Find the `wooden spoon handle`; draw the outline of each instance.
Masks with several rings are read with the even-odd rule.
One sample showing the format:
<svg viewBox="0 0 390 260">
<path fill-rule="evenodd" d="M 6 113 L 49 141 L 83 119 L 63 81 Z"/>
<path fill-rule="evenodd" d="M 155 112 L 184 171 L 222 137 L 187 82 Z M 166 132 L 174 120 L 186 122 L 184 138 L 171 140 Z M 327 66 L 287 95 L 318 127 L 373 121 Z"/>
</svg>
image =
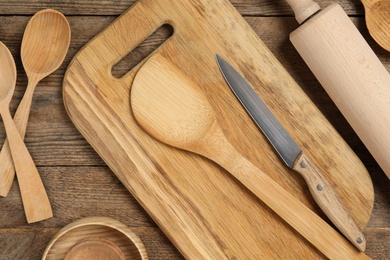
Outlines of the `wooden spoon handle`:
<svg viewBox="0 0 390 260">
<path fill-rule="evenodd" d="M 14 123 L 7 107 L 2 102 L 1 107 L 1 112 L 7 135 L 9 141 L 9 145 L 20 188 L 21 195 L 26 216 L 28 223 L 31 223 L 43 220 L 53 216 L 52 209 L 49 200 L 42 182 L 36 167 Z"/>
<path fill-rule="evenodd" d="M 11 188 L 15 173 L 15 170 L 8 141 L 6 138 L 0 153 L 0 196 L 7 196 L 10 189 Z M 23 140 L 25 135 L 32 101 L 33 93 L 37 84 L 37 80 L 29 80 L 28 87 L 27 85 L 26 91 L 17 109 L 13 120 Z"/>
<path fill-rule="evenodd" d="M 0 166 L 1 164 L 0 171 L 0 196 L 6 197 L 8 194 L 11 188 L 14 178 L 15 172 L 11 155 L 9 149 L 9 144 L 7 140 L 4 141 L 0 155 Z"/>
<path fill-rule="evenodd" d="M 215 150 L 212 148 L 205 153 L 205 156 L 213 160 L 228 171 L 256 196 L 275 212 L 326 256 L 331 259 L 370 259 L 368 256 L 358 250 L 346 239 L 316 214 L 288 192 L 262 171 L 257 168 L 239 153 L 236 150 L 226 139 L 220 130 L 216 130 L 204 144 L 210 147 L 219 147 Z"/>
</svg>

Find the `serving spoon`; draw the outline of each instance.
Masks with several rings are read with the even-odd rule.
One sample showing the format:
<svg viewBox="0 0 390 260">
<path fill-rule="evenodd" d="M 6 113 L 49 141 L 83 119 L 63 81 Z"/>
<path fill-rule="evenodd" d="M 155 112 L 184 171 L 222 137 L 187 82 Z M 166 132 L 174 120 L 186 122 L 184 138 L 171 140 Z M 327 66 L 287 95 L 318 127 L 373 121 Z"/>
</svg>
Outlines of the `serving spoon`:
<svg viewBox="0 0 390 260">
<path fill-rule="evenodd" d="M 23 140 L 25 135 L 34 91 L 38 82 L 56 70 L 62 63 L 65 57 L 69 47 L 71 34 L 69 23 L 63 14 L 53 9 L 45 9 L 35 14 L 30 20 L 26 27 L 22 41 L 21 52 L 21 59 L 28 78 L 28 86 L 21 102 L 15 114 L 14 119 L 16 126 Z M 7 196 L 13 182 L 15 171 L 7 139 L 0 153 L 0 196 Z"/>
<path fill-rule="evenodd" d="M 362 0 L 365 9 L 366 17 L 366 24 L 370 34 L 379 45 L 388 51 L 390 51 L 390 0 Z"/>
<path fill-rule="evenodd" d="M 284 189 L 271 178 L 241 155 L 227 140 L 218 123 L 212 108 L 204 94 L 198 86 L 173 64 L 159 54 L 155 54 L 139 70 L 133 82 L 131 90 L 131 107 L 135 118 L 138 122 L 148 133 L 166 144 L 202 155 L 212 160 L 224 168 L 283 219 L 325 255 L 331 259 L 369 259 L 366 255 L 358 250 L 342 236 L 317 215 Z"/>
<path fill-rule="evenodd" d="M 16 67 L 12 55 L 6 46 L 0 42 L 0 113 L 2 117 L 9 143 L 11 154 L 16 171 L 21 193 L 22 200 L 27 220 L 30 223 L 40 221 L 52 217 L 52 209 L 44 187 L 36 167 L 12 119 L 9 109 L 9 104 L 12 98 L 16 82 Z"/>
</svg>

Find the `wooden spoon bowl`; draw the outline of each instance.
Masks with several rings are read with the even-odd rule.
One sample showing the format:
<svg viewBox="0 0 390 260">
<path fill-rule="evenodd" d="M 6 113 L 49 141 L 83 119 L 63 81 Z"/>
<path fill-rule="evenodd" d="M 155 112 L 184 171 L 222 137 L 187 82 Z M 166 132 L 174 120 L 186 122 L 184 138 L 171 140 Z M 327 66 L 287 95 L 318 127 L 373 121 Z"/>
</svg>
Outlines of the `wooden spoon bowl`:
<svg viewBox="0 0 390 260">
<path fill-rule="evenodd" d="M 1 82 L 0 91 L 0 102 L 2 102 L 9 103 L 12 98 L 14 92 L 16 81 L 16 68 L 15 63 L 9 50 L 1 41 L 0 44 L 0 60 L 1 64 L 0 73 L 0 84 Z"/>
<path fill-rule="evenodd" d="M 55 71 L 62 63 L 67 53 L 69 46 L 71 33 L 69 23 L 63 14 L 53 9 L 45 9 L 35 14 L 28 23 L 23 36 L 21 51 L 21 56 L 24 68 L 30 80 L 31 77 L 36 77 L 40 80 Z"/>
<path fill-rule="evenodd" d="M 172 146 L 191 151 L 201 153 L 197 148 L 200 148 L 199 144 L 216 123 L 216 119 L 212 109 L 206 98 L 199 88 L 193 87 L 194 83 L 185 76 L 181 76 L 175 67 L 170 63 L 164 60 L 161 56 L 149 60 L 147 65 L 153 68 L 145 71 L 154 73 L 156 81 L 155 88 L 143 88 L 150 82 L 143 82 L 142 79 L 150 79 L 150 77 L 137 77 L 137 82 L 132 89 L 132 106 L 135 117 L 152 136 Z M 169 76 L 164 72 L 172 72 Z M 145 105 L 144 101 L 151 102 Z M 174 88 L 179 85 L 181 89 Z"/>
<path fill-rule="evenodd" d="M 390 51 L 390 0 L 362 0 L 364 5 L 366 14 L 366 23 L 370 34 L 378 44 L 386 50 Z"/>
</svg>

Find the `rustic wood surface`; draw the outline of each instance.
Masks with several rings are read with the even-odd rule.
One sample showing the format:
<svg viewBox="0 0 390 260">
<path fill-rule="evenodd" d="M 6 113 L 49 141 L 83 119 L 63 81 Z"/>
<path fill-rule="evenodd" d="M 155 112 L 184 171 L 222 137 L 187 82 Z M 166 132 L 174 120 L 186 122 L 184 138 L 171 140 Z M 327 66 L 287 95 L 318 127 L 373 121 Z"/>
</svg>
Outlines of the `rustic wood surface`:
<svg viewBox="0 0 390 260">
<path fill-rule="evenodd" d="M 34 98 L 25 142 L 37 166 L 50 197 L 55 215 L 52 219 L 38 223 L 27 225 L 16 180 L 7 198 L 0 198 L 0 259 L 40 259 L 44 249 L 56 232 L 68 223 L 87 216 L 107 216 L 115 218 L 133 228 L 143 241 L 151 259 L 181 259 L 182 257 L 156 225 L 74 127 L 67 115 L 62 100 L 62 81 L 67 65 L 79 49 L 136 1 L 129 1 L 86 1 L 10 1 L 0 0 L 0 40 L 9 47 L 15 58 L 18 70 L 18 77 L 15 95 L 11 103 L 11 112 L 14 113 L 27 85 L 27 79 L 20 60 L 20 46 L 23 33 L 28 21 L 33 14 L 44 8 L 54 8 L 64 13 L 68 18 L 72 31 L 71 47 L 63 65 L 52 75 L 42 81 L 37 88 Z M 287 37 L 298 25 L 294 20 L 292 11 L 284 1 L 256 0 L 233 0 L 232 3 L 245 18 L 250 25 L 315 103 L 361 159 L 367 168 L 373 180 L 375 191 L 375 203 L 372 217 L 364 232 L 367 239 L 367 254 L 375 259 L 389 259 L 390 251 L 390 182 L 367 151 L 291 45 Z M 344 0 L 339 2 L 352 19 L 384 64 L 390 71 L 390 54 L 378 46 L 368 34 L 365 26 L 363 5 L 358 1 Z M 131 56 L 140 59 L 168 34 L 168 30 L 162 30 L 144 43 Z M 123 74 L 136 63 L 132 60 L 121 64 L 116 69 L 116 73 Z M 2 120 L 0 126 L 0 145 L 6 137 Z M 328 6 L 331 1 L 318 1 L 321 7 Z"/>
</svg>

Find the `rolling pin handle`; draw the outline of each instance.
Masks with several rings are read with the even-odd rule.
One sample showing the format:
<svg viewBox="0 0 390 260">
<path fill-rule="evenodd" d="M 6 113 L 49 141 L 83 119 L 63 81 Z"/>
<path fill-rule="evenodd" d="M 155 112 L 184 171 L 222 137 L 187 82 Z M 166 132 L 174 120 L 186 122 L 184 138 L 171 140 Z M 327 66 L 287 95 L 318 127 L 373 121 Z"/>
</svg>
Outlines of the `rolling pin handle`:
<svg viewBox="0 0 390 260">
<path fill-rule="evenodd" d="M 303 23 L 312 16 L 320 10 L 320 6 L 315 2 L 311 0 L 286 0 L 293 10 L 295 14 L 295 17 L 299 24 Z"/>
</svg>

